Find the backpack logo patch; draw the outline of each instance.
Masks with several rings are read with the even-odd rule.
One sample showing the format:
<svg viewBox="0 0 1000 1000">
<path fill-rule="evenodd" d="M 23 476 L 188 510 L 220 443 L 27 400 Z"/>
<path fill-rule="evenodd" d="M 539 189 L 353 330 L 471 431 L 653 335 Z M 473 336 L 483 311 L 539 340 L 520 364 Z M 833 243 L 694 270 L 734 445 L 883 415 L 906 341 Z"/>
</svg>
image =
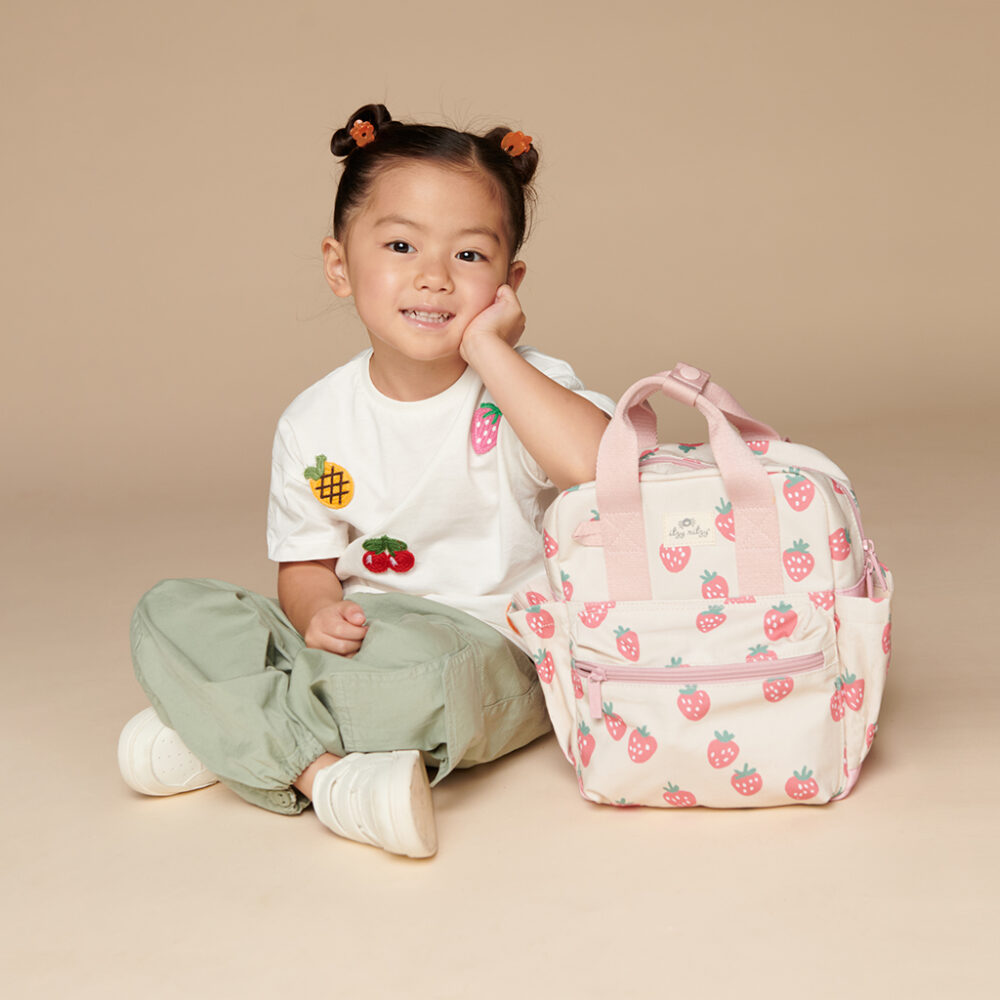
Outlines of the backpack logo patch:
<svg viewBox="0 0 1000 1000">
<path fill-rule="evenodd" d="M 712 529 L 714 525 L 714 513 L 707 511 L 696 511 L 672 512 L 668 511 L 664 516 L 664 527 L 663 544 L 669 547 L 714 545 L 716 540 Z"/>
</svg>

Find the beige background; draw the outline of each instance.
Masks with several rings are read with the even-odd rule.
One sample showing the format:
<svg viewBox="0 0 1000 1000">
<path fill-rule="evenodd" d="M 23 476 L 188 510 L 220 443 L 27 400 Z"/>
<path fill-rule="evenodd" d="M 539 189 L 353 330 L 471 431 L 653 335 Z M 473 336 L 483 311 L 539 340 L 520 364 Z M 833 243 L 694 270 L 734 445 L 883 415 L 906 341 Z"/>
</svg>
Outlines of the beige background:
<svg viewBox="0 0 1000 1000">
<path fill-rule="evenodd" d="M 74 997 L 273 996 L 287 991 L 352 998 L 688 996 L 990 995 L 997 925 L 997 684 L 992 621 L 998 595 L 995 448 L 1000 242 L 1000 6 L 987 0 L 542 3 L 265 3 L 6 0 L 0 5 L 3 405 L 3 819 L 0 954 L 12 995 Z M 162 576 L 211 575 L 272 591 L 262 537 L 270 440 L 276 417 L 295 393 L 366 344 L 354 313 L 329 295 L 318 265 L 337 176 L 328 135 L 364 101 L 384 101 L 396 116 L 483 127 L 505 122 L 533 134 L 542 153 L 536 226 L 525 252 L 527 341 L 571 360 L 588 383 L 611 394 L 683 357 L 708 369 L 757 416 L 826 451 L 852 475 L 881 555 L 898 573 L 894 665 L 877 745 L 855 794 L 831 808 L 672 814 L 588 807 L 551 740 L 445 784 L 436 795 L 442 850 L 432 863 L 412 864 L 329 838 L 308 815 L 294 821 L 249 808 L 220 788 L 164 801 L 133 797 L 117 778 L 113 748 L 122 722 L 145 703 L 128 667 L 127 618 L 139 594 Z M 694 415 L 660 406 L 664 439 L 700 437 Z"/>
</svg>

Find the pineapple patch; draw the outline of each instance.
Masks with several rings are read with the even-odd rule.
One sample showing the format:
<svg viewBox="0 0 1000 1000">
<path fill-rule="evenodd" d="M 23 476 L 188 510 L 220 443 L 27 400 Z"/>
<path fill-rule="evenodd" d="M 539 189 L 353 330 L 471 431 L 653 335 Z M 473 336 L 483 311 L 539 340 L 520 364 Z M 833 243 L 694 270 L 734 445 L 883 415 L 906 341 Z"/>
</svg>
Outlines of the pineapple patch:
<svg viewBox="0 0 1000 1000">
<path fill-rule="evenodd" d="M 315 466 L 304 469 L 304 476 L 309 482 L 313 494 L 319 502 L 332 509 L 342 509 L 350 503 L 354 494 L 354 482 L 347 470 L 328 461 L 325 455 L 317 455 Z"/>
</svg>

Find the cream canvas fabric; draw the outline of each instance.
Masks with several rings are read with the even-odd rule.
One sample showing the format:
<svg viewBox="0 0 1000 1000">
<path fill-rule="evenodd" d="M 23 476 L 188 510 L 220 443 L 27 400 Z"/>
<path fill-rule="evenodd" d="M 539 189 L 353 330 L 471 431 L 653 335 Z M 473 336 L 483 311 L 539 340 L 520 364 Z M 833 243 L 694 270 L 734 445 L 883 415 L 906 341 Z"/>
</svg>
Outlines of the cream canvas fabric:
<svg viewBox="0 0 1000 1000">
<path fill-rule="evenodd" d="M 856 496 L 844 472 L 819 451 L 783 440 L 773 429 L 752 419 L 701 370 L 685 365 L 635 384 L 622 399 L 602 444 L 596 481 L 564 491 L 545 513 L 546 579 L 516 596 L 509 611 L 511 624 L 531 647 L 559 744 L 577 773 L 581 793 L 591 801 L 621 805 L 744 807 L 827 802 L 849 794 L 874 737 L 890 654 L 892 579 L 864 532 Z M 655 419 L 643 400 L 657 389 L 699 408 L 709 421 L 709 441 L 689 444 L 655 444 Z"/>
</svg>

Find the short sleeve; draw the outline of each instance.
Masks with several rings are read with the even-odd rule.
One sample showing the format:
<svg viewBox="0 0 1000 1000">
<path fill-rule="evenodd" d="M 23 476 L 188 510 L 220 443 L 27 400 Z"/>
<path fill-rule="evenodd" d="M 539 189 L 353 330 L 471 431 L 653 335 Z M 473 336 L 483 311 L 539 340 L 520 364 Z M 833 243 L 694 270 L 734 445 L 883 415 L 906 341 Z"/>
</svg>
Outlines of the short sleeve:
<svg viewBox="0 0 1000 1000">
<path fill-rule="evenodd" d="M 518 345 L 515 349 L 525 360 L 552 380 L 586 399 L 611 417 L 615 411 L 615 402 L 606 395 L 586 388 L 573 369 L 566 361 L 549 356 L 531 347 Z M 521 467 L 531 480 L 540 488 L 551 487 L 552 484 L 541 467 L 518 440 L 517 445 Z"/>
<path fill-rule="evenodd" d="M 328 511 L 315 499 L 305 469 L 316 464 L 317 456 L 304 456 L 298 447 L 291 423 L 284 416 L 279 422 L 274 438 L 267 522 L 268 558 L 280 562 L 338 558 L 348 546 L 348 525 Z"/>
<path fill-rule="evenodd" d="M 610 397 L 595 391 L 586 389 L 574 370 L 566 361 L 546 355 L 532 347 L 519 347 L 515 348 L 523 358 L 548 377 L 566 388 L 587 399 L 610 416 L 614 415 L 616 404 Z"/>
</svg>

